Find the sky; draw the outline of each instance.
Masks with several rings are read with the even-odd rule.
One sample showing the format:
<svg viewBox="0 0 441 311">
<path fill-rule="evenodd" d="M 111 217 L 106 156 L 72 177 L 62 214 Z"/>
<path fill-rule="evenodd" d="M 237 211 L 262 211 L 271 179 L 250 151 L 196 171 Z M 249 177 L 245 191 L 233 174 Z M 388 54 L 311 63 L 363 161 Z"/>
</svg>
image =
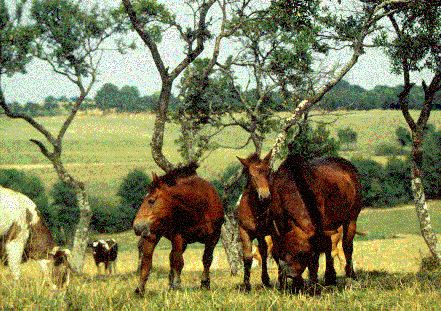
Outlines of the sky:
<svg viewBox="0 0 441 311">
<path fill-rule="evenodd" d="M 120 87 L 124 85 L 136 86 L 142 95 L 146 95 L 160 91 L 160 78 L 153 61 L 148 50 L 134 33 L 132 37 L 136 39 L 138 48 L 123 55 L 116 51 L 106 51 L 103 57 L 99 72 L 98 80 L 91 92 L 90 96 L 94 97 L 97 90 L 105 83 L 112 83 Z M 62 96 L 72 97 L 78 95 L 77 87 L 64 77 L 53 72 L 50 67 L 43 62 L 35 59 L 28 65 L 26 74 L 16 74 L 10 78 L 6 77 L 2 79 L 2 85 L 7 102 L 17 101 L 23 103 L 29 101 L 40 102 L 50 95 L 57 97 Z M 359 85 L 367 89 L 371 89 L 377 85 L 395 86 L 402 83 L 402 77 L 390 73 L 390 66 L 388 60 L 381 50 L 368 47 L 365 54 L 360 57 L 358 62 L 344 78 L 348 82 Z M 175 43 L 180 42 L 176 34 L 166 33 L 159 47 L 162 56 L 166 65 L 172 68 L 183 58 L 181 46 Z M 331 53 L 330 58 L 332 62 L 337 61 L 344 63 L 350 55 L 347 51 L 341 50 Z M 221 50 L 221 57 L 226 57 L 234 46 L 226 41 Z M 430 73 L 426 73 L 419 77 L 415 77 L 414 82 L 421 84 L 421 78 L 428 80 L 432 77 Z M 171 6 L 182 7 L 178 0 L 168 1 Z M 181 21 L 185 22 L 188 16 L 184 15 L 180 16 Z M 211 51 L 212 46 L 208 44 L 206 54 Z M 7 0 L 10 5 L 14 0 Z"/>
</svg>

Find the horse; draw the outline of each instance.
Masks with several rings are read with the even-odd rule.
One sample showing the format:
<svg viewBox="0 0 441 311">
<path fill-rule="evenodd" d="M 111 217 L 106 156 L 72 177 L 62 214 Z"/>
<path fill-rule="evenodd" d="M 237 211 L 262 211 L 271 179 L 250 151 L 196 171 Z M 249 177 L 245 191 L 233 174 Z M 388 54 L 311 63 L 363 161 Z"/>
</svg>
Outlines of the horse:
<svg viewBox="0 0 441 311">
<path fill-rule="evenodd" d="M 253 171 L 247 170 L 250 184 L 258 194 L 260 186 L 265 193 L 269 184 L 269 194 L 264 205 L 261 196 L 258 203 L 262 205 L 261 215 L 265 215 L 267 225 L 265 229 L 270 231 L 274 243 L 273 252 L 273 257 L 278 260 L 279 270 L 279 286 L 284 287 L 287 276 L 293 279 L 292 286 L 294 290 L 302 289 L 304 282 L 301 275 L 308 266 L 310 280 L 314 283 L 318 282 L 318 257 L 321 252 L 325 252 L 326 258 L 325 284 L 331 285 L 336 283 L 336 274 L 332 254 L 332 245 L 331 236 L 338 232 L 338 227 L 343 226 L 343 248 L 346 259 L 345 273 L 349 277 L 355 277 L 352 260 L 353 246 L 353 240 L 356 230 L 356 221 L 361 210 L 361 188 L 356 169 L 349 161 L 338 157 L 331 157 L 319 158 L 308 161 L 299 156 L 289 155 L 275 173 L 269 174 L 269 155 L 262 160 L 258 156 L 254 155 L 247 159 L 254 158 L 253 165 L 260 168 Z"/>
<path fill-rule="evenodd" d="M 196 175 L 197 163 L 192 164 L 172 170 L 160 177 L 153 172 L 149 190 L 140 207 L 134 220 L 133 227 L 136 235 L 141 236 L 139 248 L 142 257 L 139 282 L 135 292 L 142 295 L 151 269 L 153 252 L 161 237 L 167 238 L 172 244 L 172 249 L 169 256 L 170 264 L 169 285 L 171 289 L 179 288 L 181 281 L 180 276 L 184 264 L 183 255 L 187 245 L 195 242 L 199 242 L 205 245 L 202 261 L 204 268 L 201 281 L 201 288 L 210 289 L 210 268 L 213 258 L 213 251 L 220 237 L 221 227 L 224 221 L 224 210 L 219 196 L 212 184 Z"/>
<path fill-rule="evenodd" d="M 245 159 L 237 157 L 243 166 L 244 175 L 247 177 L 247 183 L 242 194 L 239 205 L 237 210 L 239 226 L 239 233 L 242 244 L 243 251 L 244 273 L 244 279 L 241 289 L 247 291 L 251 291 L 250 274 L 253 258 L 252 243 L 254 239 L 258 239 L 258 248 L 261 258 L 261 280 L 263 285 L 267 287 L 270 286 L 270 280 L 267 268 L 268 246 L 264 236 L 270 235 L 272 225 L 269 218 L 270 188 L 270 177 L 271 171 L 269 164 L 271 153 L 269 153 L 262 161 L 257 153 L 255 153 Z"/>
<path fill-rule="evenodd" d="M 361 200 L 361 186 L 356 168 L 348 161 L 339 157 L 328 157 L 306 160 L 299 156 L 289 155 L 274 175 L 272 183 L 273 194 L 270 208 L 274 226 L 273 238 L 276 250 L 280 259 L 279 267 L 282 271 L 281 276 L 285 275 L 293 279 L 292 288 L 296 291 L 302 288 L 304 284 L 302 273 L 308 267 L 311 281 L 317 283 L 318 259 L 320 252 L 325 252 L 326 258 L 325 285 L 331 285 L 336 284 L 336 275 L 332 253 L 332 243 L 331 236 L 338 232 L 338 227 L 343 226 L 343 249 L 346 260 L 345 273 L 347 277 L 355 278 L 352 259 L 353 249 L 353 240 L 356 233 L 356 222 L 362 207 Z M 283 277 L 279 280 L 283 286 L 284 281 Z"/>
</svg>

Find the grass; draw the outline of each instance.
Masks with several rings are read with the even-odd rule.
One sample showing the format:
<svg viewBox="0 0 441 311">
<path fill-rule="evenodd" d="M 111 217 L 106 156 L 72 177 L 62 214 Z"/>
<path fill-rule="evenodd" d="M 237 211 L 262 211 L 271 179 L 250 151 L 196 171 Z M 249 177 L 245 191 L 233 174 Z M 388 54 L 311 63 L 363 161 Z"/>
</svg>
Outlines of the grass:
<svg viewBox="0 0 441 311">
<path fill-rule="evenodd" d="M 167 288 L 169 241 L 161 240 L 154 254 L 154 268 L 147 286 L 147 292 L 144 298 L 136 297 L 133 292 L 137 282 L 136 268 L 137 264 L 137 239 L 132 232 L 109 235 L 98 235 L 94 237 L 113 237 L 120 243 L 120 252 L 117 275 L 97 277 L 91 254 L 87 254 L 84 274 L 73 278 L 71 285 L 66 293 L 51 292 L 48 288 L 40 286 L 41 275 L 35 262 L 23 264 L 23 279 L 19 282 L 14 282 L 8 269 L 0 265 L 0 309 L 33 310 L 37 309 L 66 310 L 96 309 L 101 310 L 164 309 L 171 310 L 226 310 L 259 309 L 283 310 L 302 309 L 350 310 L 369 309 L 433 310 L 441 309 L 441 271 L 419 272 L 422 258 L 427 255 L 427 248 L 419 233 L 419 227 L 413 207 L 408 205 L 389 209 L 364 209 L 359 218 L 358 229 L 369 234 L 365 237 L 356 237 L 354 248 L 354 258 L 359 276 L 358 280 L 348 280 L 342 277 L 342 271 L 336 263 L 339 278 L 337 287 L 321 288 L 321 294 L 314 296 L 305 294 L 293 295 L 259 287 L 259 269 L 254 269 L 252 273 L 253 290 L 249 295 L 239 292 L 236 286 L 241 283 L 241 276 L 230 276 L 224 250 L 218 245 L 212 268 L 212 290 L 204 291 L 198 289 L 202 267 L 201 260 L 203 249 L 201 244 L 192 244 L 184 255 L 185 263 L 182 278 L 183 290 L 170 292 Z M 116 190 L 123 177 L 134 168 L 159 171 L 151 157 L 149 146 L 155 116 L 147 114 L 131 115 L 94 116 L 80 115 L 66 135 L 63 155 L 67 168 L 82 181 L 86 182 L 89 193 L 116 202 Z M 56 176 L 48 162 L 29 141 L 30 138 L 41 138 L 27 125 L 21 121 L 0 118 L 0 168 L 16 168 L 34 173 L 42 178 L 48 188 L 55 182 Z M 355 156 L 372 157 L 383 164 L 388 157 L 374 157 L 375 146 L 381 142 L 393 142 L 395 128 L 405 123 L 399 111 L 356 111 L 339 118 L 332 125 L 331 131 L 335 136 L 339 128 L 351 127 L 358 132 L 358 143 L 354 150 L 342 152 L 343 156 L 350 158 Z M 236 161 L 235 156 L 246 156 L 252 149 L 240 150 L 224 149 L 212 153 L 202 165 L 199 171 L 202 176 L 211 180 L 216 178 L 227 165 Z M 180 131 L 174 126 L 168 126 L 164 152 L 174 162 L 180 161 L 174 143 Z M 217 138 L 223 144 L 238 145 L 244 142 L 246 135 L 238 129 L 230 129 Z M 441 227 L 441 201 L 433 201 L 429 203 L 434 228 L 439 231 Z M 54 132 L 62 121 L 62 117 L 48 117 L 38 119 Z M 441 122 L 441 111 L 434 111 L 430 119 L 439 129 Z M 277 271 L 274 262 L 270 267 L 271 280 L 275 280 Z M 317 120 L 332 121 L 333 116 L 318 116 Z M 324 261 L 321 257 L 320 275 L 323 276 Z M 268 137 L 267 149 L 275 137 Z"/>
<path fill-rule="evenodd" d="M 140 168 L 146 171 L 160 171 L 152 160 L 149 145 L 154 122 L 154 114 L 113 114 L 104 116 L 88 115 L 79 115 L 66 134 L 63 151 L 63 159 L 72 174 L 85 182 L 91 195 L 114 198 L 119 183 L 128 172 L 136 168 Z M 372 157 L 383 164 L 388 158 L 384 156 L 374 156 L 375 146 L 381 142 L 393 142 L 395 128 L 405 123 L 400 111 L 390 111 L 375 110 L 371 111 L 355 111 L 339 117 L 331 116 L 318 116 L 311 119 L 319 121 L 336 121 L 331 124 L 332 135 L 337 136 L 337 130 L 349 126 L 358 133 L 358 141 L 355 150 L 342 152 L 342 156 L 349 158 L 356 156 Z M 29 142 L 29 138 L 41 138 L 30 126 L 19 120 L 0 118 L 0 168 L 16 168 L 34 173 L 42 178 L 48 188 L 56 181 L 56 176 L 49 162 L 43 157 L 35 146 Z M 223 149 L 214 152 L 203 162 L 199 171 L 202 176 L 211 180 L 216 179 L 229 164 L 237 161 L 235 156 L 245 156 L 252 151 L 250 147 L 243 150 Z M 164 145 L 164 153 L 176 164 L 180 159 L 174 141 L 178 138 L 179 130 L 178 126 L 168 125 Z M 246 134 L 238 128 L 230 128 L 217 137 L 219 143 L 235 146 L 243 144 L 246 139 Z M 38 118 L 50 131 L 56 132 L 63 120 L 62 116 Z M 441 123 L 441 111 L 433 111 L 430 121 L 439 127 Z M 274 141 L 274 134 L 267 139 L 266 148 Z M 411 111 L 414 116 L 417 111 Z"/>
<path fill-rule="evenodd" d="M 132 293 L 137 283 L 136 267 L 137 263 L 137 237 L 131 232 L 109 235 L 97 235 L 96 238 L 114 237 L 121 245 L 119 257 L 117 274 L 112 276 L 97 276 L 91 253 L 86 254 L 86 263 L 83 275 L 73 277 L 70 287 L 66 293 L 52 292 L 46 287 L 40 287 L 40 273 L 35 262 L 23 263 L 23 279 L 18 283 L 11 280 L 10 273 L 5 267 L 0 267 L 0 309 L 35 310 L 33 309 L 68 310 L 96 309 L 101 310 L 150 310 L 154 309 L 169 310 L 290 310 L 295 309 L 358 310 L 363 309 L 372 310 L 387 309 L 410 310 L 435 310 L 441 308 L 441 271 L 421 272 L 420 265 L 422 258 L 427 255 L 427 249 L 421 237 L 415 234 L 415 216 L 404 221 L 396 216 L 409 215 L 413 212 L 410 206 L 404 206 L 394 210 L 364 210 L 360 216 L 359 227 L 370 236 L 383 232 L 393 233 L 396 237 L 390 238 L 388 233 L 381 239 L 357 239 L 354 244 L 354 256 L 358 280 L 344 279 L 342 270 L 337 263 L 338 285 L 334 287 L 317 286 L 321 294 L 313 295 L 304 293 L 297 295 L 279 292 L 274 289 L 267 289 L 260 287 L 259 268 L 252 269 L 252 280 L 253 290 L 248 295 L 238 291 L 237 286 L 242 280 L 242 275 L 234 276 L 230 275 L 223 249 L 219 245 L 215 251 L 211 274 L 212 288 L 209 292 L 198 288 L 202 266 L 201 260 L 203 249 L 197 244 L 191 244 L 184 255 L 185 264 L 182 276 L 182 289 L 178 291 L 168 291 L 168 256 L 170 247 L 168 241 L 162 240 L 155 251 L 153 261 L 154 267 L 146 287 L 146 294 L 142 299 Z M 431 202 L 434 223 L 441 223 L 441 202 Z M 270 262 L 270 274 L 272 281 L 276 279 L 276 264 Z M 324 272 L 324 258 L 321 258 L 319 276 L 322 280 Z"/>
</svg>

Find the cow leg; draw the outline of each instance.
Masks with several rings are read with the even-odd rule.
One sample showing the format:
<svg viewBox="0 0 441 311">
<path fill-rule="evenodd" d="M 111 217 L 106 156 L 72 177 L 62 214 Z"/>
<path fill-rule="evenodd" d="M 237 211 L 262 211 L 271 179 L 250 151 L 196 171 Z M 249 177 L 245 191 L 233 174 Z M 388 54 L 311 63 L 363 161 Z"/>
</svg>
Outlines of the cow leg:
<svg viewBox="0 0 441 311">
<path fill-rule="evenodd" d="M 117 259 L 115 259 L 112 263 L 113 273 L 116 274 L 117 272 Z"/>
<path fill-rule="evenodd" d="M 183 252 L 185 251 L 186 245 L 181 235 L 177 235 L 173 237 L 172 244 L 172 249 L 169 257 L 170 261 L 170 265 L 169 284 L 170 289 L 180 289 L 181 280 L 180 276 L 184 265 Z"/>
<path fill-rule="evenodd" d="M 20 276 L 20 265 L 22 261 L 22 257 L 24 249 L 25 244 L 29 236 L 29 229 L 22 229 L 17 235 L 15 239 L 7 242 L 5 247 L 7 255 L 8 260 L 8 264 L 15 280 L 18 280 Z"/>
<path fill-rule="evenodd" d="M 243 290 L 248 291 L 252 290 L 251 289 L 250 278 L 250 272 L 252 264 L 253 257 L 252 252 L 252 240 L 250 236 L 247 231 L 243 228 L 239 226 L 239 233 L 242 243 L 243 251 L 244 273 Z"/>
<path fill-rule="evenodd" d="M 258 246 L 259 252 L 261 256 L 261 264 L 262 272 L 261 276 L 262 284 L 267 287 L 271 286 L 270 285 L 270 279 L 268 273 L 267 265 L 268 251 L 268 246 L 264 237 L 259 237 L 258 240 Z"/>
<path fill-rule="evenodd" d="M 318 278 L 319 260 L 319 252 L 314 252 L 311 257 L 311 260 L 308 266 L 309 278 L 309 280 L 313 283 L 318 283 Z"/>
<path fill-rule="evenodd" d="M 343 249 L 346 260 L 345 272 L 347 277 L 354 278 L 355 278 L 355 274 L 353 266 L 352 256 L 353 252 L 353 240 L 356 233 L 356 220 L 353 220 L 348 223 L 344 224 L 343 229 Z"/>
<path fill-rule="evenodd" d="M 139 284 L 135 291 L 138 294 L 143 295 L 145 290 L 145 284 L 148 279 L 150 272 L 152 264 L 152 260 L 153 252 L 156 246 L 160 239 L 160 236 L 152 235 L 143 239 L 142 248 L 142 254 L 140 274 Z"/>
</svg>

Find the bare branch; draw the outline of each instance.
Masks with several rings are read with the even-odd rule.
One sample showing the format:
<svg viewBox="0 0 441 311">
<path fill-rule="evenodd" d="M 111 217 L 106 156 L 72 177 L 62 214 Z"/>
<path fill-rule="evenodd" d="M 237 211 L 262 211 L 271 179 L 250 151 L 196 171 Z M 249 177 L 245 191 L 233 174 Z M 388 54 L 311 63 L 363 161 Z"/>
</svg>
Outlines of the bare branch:
<svg viewBox="0 0 441 311">
<path fill-rule="evenodd" d="M 142 25 L 137 17 L 130 0 L 122 0 L 126 11 L 134 28 L 139 35 L 143 41 L 148 47 L 152 55 L 153 59 L 161 77 L 162 81 L 168 80 L 169 76 L 167 70 L 164 64 L 158 49 L 157 45 L 152 38 L 149 33 L 145 31 Z"/>
</svg>

